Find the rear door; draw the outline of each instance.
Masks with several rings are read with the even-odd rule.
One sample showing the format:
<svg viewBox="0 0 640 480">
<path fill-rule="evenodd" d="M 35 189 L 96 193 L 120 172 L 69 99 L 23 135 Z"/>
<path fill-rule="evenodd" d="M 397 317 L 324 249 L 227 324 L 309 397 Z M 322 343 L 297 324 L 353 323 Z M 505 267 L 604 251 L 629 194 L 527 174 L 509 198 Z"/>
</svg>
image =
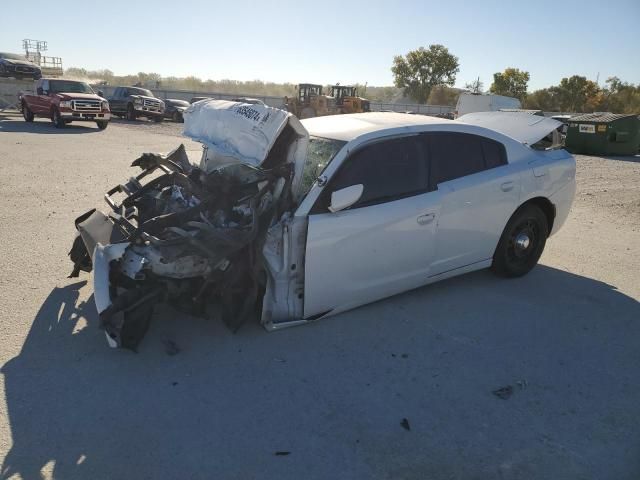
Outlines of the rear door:
<svg viewBox="0 0 640 480">
<path fill-rule="evenodd" d="M 312 318 L 321 316 L 334 310 L 351 308 L 424 284 L 429 275 L 429 268 L 433 254 L 435 228 L 439 211 L 440 192 L 428 192 L 428 173 L 424 147 L 418 135 L 387 140 L 363 147 L 347 158 L 330 180 L 309 214 L 305 264 L 304 318 Z M 359 184 L 364 187 L 360 200 L 348 209 L 334 213 L 328 211 L 331 193 L 346 187 Z"/>
<path fill-rule="evenodd" d="M 428 146 L 430 165 L 430 187 L 440 192 L 442 205 L 437 226 L 434 257 L 430 275 L 437 275 L 469 265 L 491 259 L 506 223 L 519 204 L 520 190 L 519 174 L 509 166 L 504 145 L 499 142 L 477 135 L 455 132 L 426 133 L 423 137 Z"/>
</svg>

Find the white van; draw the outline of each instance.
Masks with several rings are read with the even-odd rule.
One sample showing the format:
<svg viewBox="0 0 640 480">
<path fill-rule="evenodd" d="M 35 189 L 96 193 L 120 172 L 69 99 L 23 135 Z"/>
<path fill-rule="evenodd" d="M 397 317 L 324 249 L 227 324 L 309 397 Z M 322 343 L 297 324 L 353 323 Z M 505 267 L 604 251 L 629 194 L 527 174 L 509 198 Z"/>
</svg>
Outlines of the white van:
<svg viewBox="0 0 640 480">
<path fill-rule="evenodd" d="M 458 99 L 454 116 L 456 118 L 469 113 L 489 111 L 498 111 L 501 109 L 521 109 L 521 102 L 516 98 L 492 94 L 483 94 L 461 93 Z"/>
</svg>

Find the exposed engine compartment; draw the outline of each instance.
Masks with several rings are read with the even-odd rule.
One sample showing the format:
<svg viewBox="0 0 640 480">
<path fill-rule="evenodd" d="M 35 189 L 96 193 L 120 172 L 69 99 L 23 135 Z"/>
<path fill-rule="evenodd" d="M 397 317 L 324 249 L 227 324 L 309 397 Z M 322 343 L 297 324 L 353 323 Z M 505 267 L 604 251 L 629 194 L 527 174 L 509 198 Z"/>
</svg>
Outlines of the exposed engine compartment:
<svg viewBox="0 0 640 480">
<path fill-rule="evenodd" d="M 193 314 L 206 314 L 208 306 L 217 303 L 223 322 L 235 332 L 248 318 L 259 318 L 266 280 L 261 251 L 269 227 L 294 206 L 291 185 L 294 176 L 293 165 L 284 161 L 283 153 L 291 135 L 280 136 L 260 168 L 238 162 L 221 165 L 208 173 L 189 162 L 183 145 L 167 155 L 146 153 L 132 163 L 132 167 L 140 167 L 142 172 L 125 183 L 110 190 L 104 197 L 111 209 L 108 215 L 94 209 L 76 219 L 77 236 L 69 254 L 75 266 L 70 277 L 97 267 L 93 253 L 108 245 L 112 248 L 117 247 L 117 255 L 99 257 L 108 259 L 108 284 L 110 305 L 100 313 L 100 320 L 111 345 L 135 350 L 147 330 L 155 304 L 164 301 L 178 309 Z"/>
</svg>

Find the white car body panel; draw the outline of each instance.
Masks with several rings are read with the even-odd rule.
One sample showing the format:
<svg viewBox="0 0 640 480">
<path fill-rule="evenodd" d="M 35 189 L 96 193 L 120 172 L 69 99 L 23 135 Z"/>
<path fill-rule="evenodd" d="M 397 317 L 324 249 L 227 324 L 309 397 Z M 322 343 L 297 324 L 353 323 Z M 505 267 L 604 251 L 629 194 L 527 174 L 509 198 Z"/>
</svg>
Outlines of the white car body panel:
<svg viewBox="0 0 640 480">
<path fill-rule="evenodd" d="M 520 194 L 519 174 L 514 165 L 506 165 L 442 183 L 437 188 L 442 191 L 442 203 L 440 216 L 437 228 L 435 255 L 432 266 L 432 274 L 434 275 L 492 258 L 498 241 L 506 223 L 519 204 Z"/>
<path fill-rule="evenodd" d="M 518 141 L 525 144 L 532 145 L 552 132 L 562 125 L 562 122 L 549 117 L 546 117 L 519 112 L 498 112 L 480 112 L 467 114 L 457 118 L 456 121 L 479 126 L 497 131 Z"/>
<path fill-rule="evenodd" d="M 340 307 L 360 305 L 413 288 L 421 284 L 428 278 L 435 245 L 435 231 L 441 198 L 440 192 L 436 191 L 375 205 L 339 212 L 310 215 L 305 258 L 305 296 L 304 313 L 305 319 Z"/>
<path fill-rule="evenodd" d="M 568 185 L 566 194 L 555 197 L 564 205 L 555 208 L 557 212 L 568 213 L 575 188 L 575 160 L 565 151 L 536 151 L 523 144 L 522 139 L 535 142 L 557 127 L 556 122 L 531 122 L 531 115 L 520 113 L 505 115 L 509 122 L 518 124 L 520 140 L 493 129 L 462 122 L 428 118 L 422 120 L 410 115 L 390 114 L 390 129 L 381 128 L 383 113 L 369 123 L 360 118 L 335 119 L 327 117 L 302 121 L 311 135 L 342 139 L 348 142 L 327 167 L 322 176 L 329 180 L 354 151 L 372 142 L 431 131 L 451 131 L 481 135 L 501 142 L 505 147 L 509 164 L 446 182 L 435 191 L 424 195 L 436 199 L 429 206 L 436 215 L 436 219 L 427 231 L 419 229 L 416 220 L 420 215 L 416 201 L 422 195 L 388 203 L 344 212 L 308 215 L 324 187 L 316 183 L 295 213 L 296 217 L 308 218 L 309 226 L 306 246 L 304 298 L 304 318 L 327 316 L 441 279 L 490 266 L 493 254 L 506 223 L 518 207 L 527 200 L 537 197 L 549 198 L 560 185 Z M 388 207 L 404 201 L 401 212 Z M 401 235 L 405 232 L 415 236 L 411 242 Z M 400 127 L 401 117 L 406 117 L 409 123 Z M 379 218 L 377 223 L 375 214 L 362 211 L 370 209 L 376 211 Z M 391 264 L 380 260 L 389 255 Z M 527 135 L 527 126 L 536 131 Z M 424 237 L 431 238 L 433 243 L 426 243 Z M 422 263 L 429 257 L 428 266 Z M 554 232 L 559 228 L 554 222 Z"/>
</svg>

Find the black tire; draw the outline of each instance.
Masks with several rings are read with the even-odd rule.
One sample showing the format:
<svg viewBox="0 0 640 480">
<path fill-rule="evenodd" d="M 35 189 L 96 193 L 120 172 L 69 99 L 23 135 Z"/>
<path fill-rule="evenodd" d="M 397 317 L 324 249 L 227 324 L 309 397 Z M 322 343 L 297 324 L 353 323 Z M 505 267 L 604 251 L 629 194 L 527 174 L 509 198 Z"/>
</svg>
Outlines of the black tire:
<svg viewBox="0 0 640 480">
<path fill-rule="evenodd" d="M 23 102 L 22 105 L 22 110 L 23 116 L 25 121 L 30 123 L 34 121 L 34 115 L 32 111 L 30 110 L 25 102 Z"/>
<path fill-rule="evenodd" d="M 52 112 L 51 119 L 53 123 L 56 128 L 61 129 L 65 127 L 66 123 L 60 114 L 60 112 L 56 109 L 55 108 Z"/>
<path fill-rule="evenodd" d="M 127 109 L 126 116 L 126 120 L 133 121 L 137 120 L 136 119 L 136 113 L 134 108 L 132 104 L 128 104 Z"/>
<path fill-rule="evenodd" d="M 492 269 L 496 274 L 506 277 L 519 277 L 528 273 L 537 263 L 544 249 L 548 235 L 548 224 L 547 217 L 540 208 L 532 204 L 528 204 L 521 207 L 512 215 L 503 232 L 493 257 Z"/>
<path fill-rule="evenodd" d="M 101 130 L 105 130 L 107 127 L 109 122 L 107 121 L 96 121 L 96 123 L 99 129 Z"/>
<path fill-rule="evenodd" d="M 183 122 L 183 119 L 181 114 L 177 111 L 175 111 L 172 116 L 173 121 L 177 123 L 179 123 Z"/>
<path fill-rule="evenodd" d="M 154 122 L 159 123 L 163 122 L 163 116 L 155 116 L 151 118 Z"/>
</svg>

